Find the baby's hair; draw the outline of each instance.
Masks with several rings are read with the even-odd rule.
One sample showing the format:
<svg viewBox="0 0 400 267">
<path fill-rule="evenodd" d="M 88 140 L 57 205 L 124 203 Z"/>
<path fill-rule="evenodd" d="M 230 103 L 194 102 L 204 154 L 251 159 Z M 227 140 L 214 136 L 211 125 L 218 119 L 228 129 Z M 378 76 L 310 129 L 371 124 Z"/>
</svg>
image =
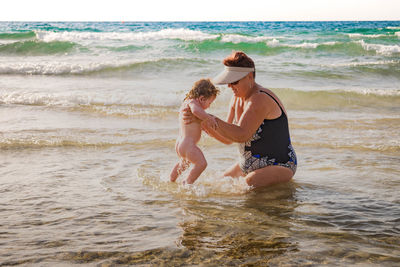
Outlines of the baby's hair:
<svg viewBox="0 0 400 267">
<path fill-rule="evenodd" d="M 201 97 L 199 96 L 203 96 L 207 99 L 213 96 L 217 96 L 220 90 L 216 88 L 210 80 L 211 79 L 200 79 L 199 81 L 195 82 L 192 88 L 186 95 L 185 100 L 188 99 L 195 99 Z"/>
</svg>

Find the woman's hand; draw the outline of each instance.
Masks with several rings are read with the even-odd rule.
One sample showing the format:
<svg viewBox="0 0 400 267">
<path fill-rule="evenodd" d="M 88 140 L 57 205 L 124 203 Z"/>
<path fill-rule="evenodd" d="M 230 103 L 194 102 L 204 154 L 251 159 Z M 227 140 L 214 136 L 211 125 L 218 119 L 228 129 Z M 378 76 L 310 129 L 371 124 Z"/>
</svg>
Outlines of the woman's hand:
<svg viewBox="0 0 400 267">
<path fill-rule="evenodd" d="M 219 122 L 220 120 L 216 117 L 212 115 L 210 115 L 211 119 L 203 120 L 201 123 L 202 130 L 206 132 L 208 135 L 225 144 L 232 144 L 232 140 L 229 139 L 224 137 L 218 133 L 219 126 Z"/>
<path fill-rule="evenodd" d="M 202 129 L 208 134 L 210 134 L 210 130 L 214 130 L 215 131 L 217 129 L 218 125 L 216 118 L 212 115 L 209 115 L 209 117 L 201 122 Z"/>
<path fill-rule="evenodd" d="M 184 109 L 183 107 L 181 114 L 182 114 L 182 118 L 185 124 L 189 124 L 195 121 L 195 117 L 188 106 L 187 105 Z"/>
<path fill-rule="evenodd" d="M 209 117 L 205 122 L 205 123 L 207 126 L 208 127 L 214 130 L 216 130 L 218 126 L 217 120 L 216 119 L 213 115 L 209 115 Z"/>
</svg>

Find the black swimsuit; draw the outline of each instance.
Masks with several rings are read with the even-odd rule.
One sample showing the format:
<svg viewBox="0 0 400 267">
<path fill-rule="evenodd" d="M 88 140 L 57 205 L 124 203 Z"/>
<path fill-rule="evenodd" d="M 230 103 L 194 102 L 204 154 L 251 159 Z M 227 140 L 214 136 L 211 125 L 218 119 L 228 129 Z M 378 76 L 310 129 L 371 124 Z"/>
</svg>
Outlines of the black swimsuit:
<svg viewBox="0 0 400 267">
<path fill-rule="evenodd" d="M 291 169 L 295 174 L 297 165 L 297 160 L 295 152 L 291 144 L 287 116 L 276 99 L 265 91 L 259 91 L 265 93 L 271 97 L 278 105 L 282 113 L 280 117 L 271 120 L 265 119 L 252 137 L 246 142 L 240 144 L 240 149 L 241 159 L 239 164 L 242 171 L 246 174 L 257 169 L 272 165 L 282 166 Z"/>
</svg>

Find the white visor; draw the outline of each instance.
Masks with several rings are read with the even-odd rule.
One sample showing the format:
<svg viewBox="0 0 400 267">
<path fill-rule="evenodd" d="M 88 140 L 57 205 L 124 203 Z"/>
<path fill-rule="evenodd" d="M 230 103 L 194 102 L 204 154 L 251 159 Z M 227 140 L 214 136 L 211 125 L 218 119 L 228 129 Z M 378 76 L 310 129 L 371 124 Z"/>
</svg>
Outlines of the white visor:
<svg viewBox="0 0 400 267">
<path fill-rule="evenodd" d="M 225 66 L 225 68 L 222 72 L 212 79 L 212 82 L 216 84 L 227 84 L 232 83 L 238 81 L 244 77 L 249 73 L 255 71 L 255 68 L 243 67 L 235 67 Z"/>
</svg>

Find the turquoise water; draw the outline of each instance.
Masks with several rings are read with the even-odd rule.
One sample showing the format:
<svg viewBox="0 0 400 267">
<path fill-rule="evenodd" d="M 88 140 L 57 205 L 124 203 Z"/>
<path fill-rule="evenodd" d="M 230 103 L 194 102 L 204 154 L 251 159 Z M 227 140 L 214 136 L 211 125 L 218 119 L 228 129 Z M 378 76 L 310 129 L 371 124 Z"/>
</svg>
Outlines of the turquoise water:
<svg viewBox="0 0 400 267">
<path fill-rule="evenodd" d="M 400 48 L 399 41 L 400 30 L 399 22 L 252 22 L 162 23 L 22 23 L 2 22 L 0 26 L 0 53 L 1 57 L 0 74 L 43 74 L 47 75 L 74 74 L 86 75 L 101 72 L 135 71 L 139 68 L 147 68 L 146 73 L 187 70 L 187 75 L 196 70 L 205 75 L 217 70 L 222 56 L 234 50 L 244 50 L 255 58 L 259 70 L 272 86 L 287 87 L 299 89 L 320 89 L 323 80 L 329 79 L 329 89 L 398 89 Z M 42 62 L 47 59 L 52 62 Z"/>
<path fill-rule="evenodd" d="M 397 266 L 400 261 L 400 195 L 400 21 L 395 21 L 362 22 L 0 22 L 0 226 L 0 265 L 37 265 L 41 266 L 137 264 L 198 265 L 260 265 Z M 299 159 L 298 170 L 293 181 L 285 185 L 254 191 L 241 179 L 221 178 L 222 171 L 232 165 L 237 157 L 237 147 L 223 145 L 204 134 L 200 143 L 208 162 L 207 169 L 191 188 L 168 182 L 168 174 L 176 160 L 174 145 L 178 130 L 177 111 L 186 92 L 197 79 L 216 75 L 222 68 L 222 60 L 234 50 L 243 50 L 255 60 L 257 72 L 257 82 L 275 92 L 283 102 L 288 113 L 292 140 Z M 231 94 L 229 87 L 221 86 L 221 93 L 210 108 L 212 114 L 225 118 Z"/>
</svg>

